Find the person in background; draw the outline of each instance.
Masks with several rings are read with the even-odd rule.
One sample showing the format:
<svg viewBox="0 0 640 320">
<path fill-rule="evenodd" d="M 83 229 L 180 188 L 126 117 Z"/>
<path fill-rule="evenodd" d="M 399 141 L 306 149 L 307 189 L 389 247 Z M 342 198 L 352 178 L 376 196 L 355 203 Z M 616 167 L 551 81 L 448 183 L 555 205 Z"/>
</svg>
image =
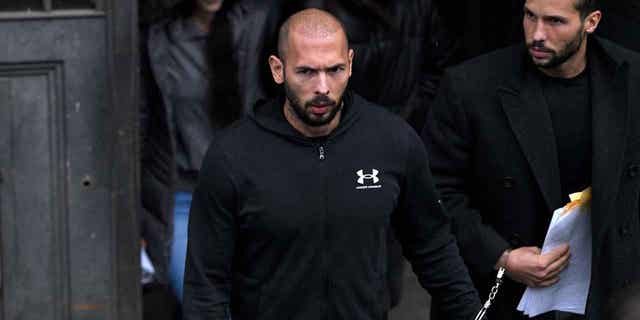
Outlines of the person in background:
<svg viewBox="0 0 640 320">
<path fill-rule="evenodd" d="M 191 195 L 196 183 L 201 163 L 208 146 L 217 131 L 239 117 L 240 111 L 230 110 L 228 101 L 236 101 L 238 97 L 234 94 L 235 74 L 220 66 L 212 67 L 210 60 L 219 55 L 228 55 L 232 50 L 232 20 L 236 12 L 228 10 L 234 2 L 230 0 L 186 0 L 177 4 L 166 17 L 152 24 L 142 32 L 141 56 L 141 104 L 140 109 L 141 125 L 141 183 L 142 195 L 141 234 L 154 271 L 152 283 L 170 285 L 174 297 L 181 301 L 187 234 L 187 226 Z M 210 94 L 213 90 L 227 92 L 213 101 Z M 225 74 L 226 81 L 219 81 L 215 74 Z"/>
</svg>

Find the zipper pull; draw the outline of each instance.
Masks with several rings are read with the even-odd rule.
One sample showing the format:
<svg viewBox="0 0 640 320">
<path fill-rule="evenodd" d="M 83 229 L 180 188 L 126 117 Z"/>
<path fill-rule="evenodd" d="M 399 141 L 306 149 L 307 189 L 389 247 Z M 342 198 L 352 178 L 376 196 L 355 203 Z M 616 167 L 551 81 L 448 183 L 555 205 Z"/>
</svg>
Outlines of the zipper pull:
<svg viewBox="0 0 640 320">
<path fill-rule="evenodd" d="M 321 160 L 325 160 L 325 151 L 323 146 L 319 146 L 319 159 Z"/>
</svg>

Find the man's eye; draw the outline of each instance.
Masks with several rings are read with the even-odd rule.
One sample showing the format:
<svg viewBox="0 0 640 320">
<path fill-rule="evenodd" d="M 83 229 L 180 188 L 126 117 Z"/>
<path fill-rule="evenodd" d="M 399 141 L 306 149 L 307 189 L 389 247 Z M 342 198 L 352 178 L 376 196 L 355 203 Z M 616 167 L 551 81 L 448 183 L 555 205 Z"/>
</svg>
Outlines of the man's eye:
<svg viewBox="0 0 640 320">
<path fill-rule="evenodd" d="M 314 70 L 308 69 L 301 69 L 297 71 L 298 74 L 305 75 L 311 75 L 313 71 Z"/>
<path fill-rule="evenodd" d="M 340 72 L 344 70 L 344 67 L 336 67 L 329 69 L 329 72 L 332 73 L 336 73 Z"/>
<path fill-rule="evenodd" d="M 564 23 L 564 21 L 560 19 L 554 18 L 552 18 L 549 20 L 551 24 L 556 25 Z"/>
<path fill-rule="evenodd" d="M 525 18 L 529 19 L 533 19 L 536 17 L 533 15 L 534 14 L 528 11 L 524 11 L 526 12 L 524 14 Z"/>
</svg>

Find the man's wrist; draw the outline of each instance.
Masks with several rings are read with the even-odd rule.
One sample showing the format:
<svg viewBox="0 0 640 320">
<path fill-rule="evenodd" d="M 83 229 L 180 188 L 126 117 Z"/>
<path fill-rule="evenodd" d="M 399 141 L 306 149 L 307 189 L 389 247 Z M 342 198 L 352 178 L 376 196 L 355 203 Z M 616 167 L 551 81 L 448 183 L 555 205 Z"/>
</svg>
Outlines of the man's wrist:
<svg viewBox="0 0 640 320">
<path fill-rule="evenodd" d="M 497 270 L 501 268 L 505 268 L 506 269 L 508 258 L 509 255 L 511 251 L 511 249 L 508 249 L 504 251 L 498 260 L 494 267 L 495 270 Z"/>
</svg>

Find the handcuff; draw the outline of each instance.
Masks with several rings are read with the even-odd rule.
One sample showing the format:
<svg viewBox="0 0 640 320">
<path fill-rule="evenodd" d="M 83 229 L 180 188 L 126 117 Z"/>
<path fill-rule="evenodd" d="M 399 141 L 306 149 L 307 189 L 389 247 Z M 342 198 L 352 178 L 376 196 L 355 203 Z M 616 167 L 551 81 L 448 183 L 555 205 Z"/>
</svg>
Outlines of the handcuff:
<svg viewBox="0 0 640 320">
<path fill-rule="evenodd" d="M 486 314 L 498 293 L 499 289 L 503 282 L 503 278 L 506 270 L 504 267 L 500 267 L 497 273 L 496 280 L 494 286 L 492 287 L 488 298 L 482 307 L 479 311 L 474 320 L 480 320 L 484 319 Z"/>
</svg>

